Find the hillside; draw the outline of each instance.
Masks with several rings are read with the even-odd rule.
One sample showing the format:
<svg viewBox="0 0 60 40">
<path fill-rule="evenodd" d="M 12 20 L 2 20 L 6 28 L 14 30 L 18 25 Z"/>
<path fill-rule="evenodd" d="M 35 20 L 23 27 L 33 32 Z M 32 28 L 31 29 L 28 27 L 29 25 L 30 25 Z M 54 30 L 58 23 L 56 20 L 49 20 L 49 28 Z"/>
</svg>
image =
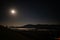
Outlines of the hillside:
<svg viewBox="0 0 60 40">
<path fill-rule="evenodd" d="M 14 30 L 9 29 L 11 28 L 5 27 L 2 25 L 0 25 L 0 40 L 57 40 L 55 38 L 59 37 L 60 35 L 60 31 L 59 33 L 60 30 L 56 31 L 40 31 L 42 32 L 34 31 L 24 31 L 20 30 L 22 31 L 18 30 L 20 31 L 16 30 L 18 31 Z M 30 25 L 26 26 L 27 27 Z"/>
</svg>

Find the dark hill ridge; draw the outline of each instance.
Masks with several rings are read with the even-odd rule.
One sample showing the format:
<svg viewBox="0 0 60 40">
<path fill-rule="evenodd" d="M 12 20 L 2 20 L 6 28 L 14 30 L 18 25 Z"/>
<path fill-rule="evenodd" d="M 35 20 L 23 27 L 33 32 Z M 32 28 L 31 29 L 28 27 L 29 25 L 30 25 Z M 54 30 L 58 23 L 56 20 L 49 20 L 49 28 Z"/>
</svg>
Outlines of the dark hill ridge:
<svg viewBox="0 0 60 40">
<path fill-rule="evenodd" d="M 30 40 L 30 39 L 17 32 L 7 28 L 8 27 L 5 27 L 1 25 L 0 26 L 0 40 Z M 32 39 L 31 38 L 31 40 L 32 40 Z"/>
<path fill-rule="evenodd" d="M 55 40 L 55 38 L 60 36 L 60 30 L 52 32 L 53 31 L 46 32 L 40 31 L 42 32 L 34 31 L 35 32 L 31 31 L 15 31 L 3 26 L 4 25 L 0 25 L 0 40 Z M 42 25 L 26 25 L 23 27 L 26 27 L 31 26 L 29 27 L 33 26 L 31 27 L 35 26 L 33 27 L 37 26 L 39 28 L 43 26 L 44 28 L 45 25 L 40 26 Z M 50 28 L 51 26 L 54 27 L 55 25 L 50 25 L 52 26 L 49 25 Z M 60 27 L 58 25 L 55 26 L 58 27 L 56 26 Z M 60 28 L 59 28 L 59 29 L 60 29 Z"/>
<path fill-rule="evenodd" d="M 10 28 L 33 28 L 44 29 L 60 29 L 60 25 L 43 25 L 39 24 L 35 25 L 29 24 L 27 25 L 21 26 L 13 27 Z"/>
</svg>

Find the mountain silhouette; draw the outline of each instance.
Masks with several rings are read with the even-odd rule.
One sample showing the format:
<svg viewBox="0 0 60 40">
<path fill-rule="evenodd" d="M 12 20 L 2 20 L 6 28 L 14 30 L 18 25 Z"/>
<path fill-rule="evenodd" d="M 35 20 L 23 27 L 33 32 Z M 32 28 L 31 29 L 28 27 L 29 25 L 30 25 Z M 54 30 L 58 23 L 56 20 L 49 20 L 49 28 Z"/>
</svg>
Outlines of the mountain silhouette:
<svg viewBox="0 0 60 40">
<path fill-rule="evenodd" d="M 56 40 L 54 39 L 60 36 L 60 26 L 58 25 L 42 25 L 38 24 L 36 25 L 28 24 L 26 25 L 25 25 L 21 28 L 31 28 L 44 29 L 56 29 L 56 31 L 26 31 L 18 30 L 16 31 L 9 28 L 7 27 L 9 26 L 6 26 L 0 25 L 0 40 Z"/>
<path fill-rule="evenodd" d="M 35 25 L 31 24 L 27 24 L 27 25 L 14 27 L 14 26 L 9 27 L 12 28 L 32 28 L 43 29 L 60 29 L 60 25 L 49 25 L 45 24 L 47 25 L 37 24 Z"/>
<path fill-rule="evenodd" d="M 0 25 L 0 40 L 32 40 L 30 39 L 29 38 L 24 36 L 24 35 L 21 34 L 23 33 L 18 33 L 18 31 L 15 31 L 8 28 L 2 25 Z"/>
</svg>

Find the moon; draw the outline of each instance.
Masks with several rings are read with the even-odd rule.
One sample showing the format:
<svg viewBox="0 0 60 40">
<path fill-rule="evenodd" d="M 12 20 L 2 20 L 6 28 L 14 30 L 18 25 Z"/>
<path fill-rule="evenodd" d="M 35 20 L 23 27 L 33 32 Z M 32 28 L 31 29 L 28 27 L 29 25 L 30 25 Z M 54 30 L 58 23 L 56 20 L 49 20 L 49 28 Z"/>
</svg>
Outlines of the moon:
<svg viewBox="0 0 60 40">
<path fill-rule="evenodd" d="M 11 10 L 11 14 L 13 15 L 17 13 L 16 12 L 15 10 Z"/>
<path fill-rule="evenodd" d="M 10 10 L 10 15 L 15 17 L 16 15 L 17 17 L 17 10 L 13 9 Z"/>
</svg>

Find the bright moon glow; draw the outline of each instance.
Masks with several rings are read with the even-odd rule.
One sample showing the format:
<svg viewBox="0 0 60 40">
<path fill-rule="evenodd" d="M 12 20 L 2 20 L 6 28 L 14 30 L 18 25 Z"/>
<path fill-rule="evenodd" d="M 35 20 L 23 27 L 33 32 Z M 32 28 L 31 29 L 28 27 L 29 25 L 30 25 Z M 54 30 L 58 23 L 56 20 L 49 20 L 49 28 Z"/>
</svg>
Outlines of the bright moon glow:
<svg viewBox="0 0 60 40">
<path fill-rule="evenodd" d="M 17 10 L 13 9 L 10 10 L 10 15 L 16 17 L 17 15 Z"/>
<path fill-rule="evenodd" d="M 11 14 L 15 14 L 17 12 L 15 10 L 11 10 Z"/>
</svg>

